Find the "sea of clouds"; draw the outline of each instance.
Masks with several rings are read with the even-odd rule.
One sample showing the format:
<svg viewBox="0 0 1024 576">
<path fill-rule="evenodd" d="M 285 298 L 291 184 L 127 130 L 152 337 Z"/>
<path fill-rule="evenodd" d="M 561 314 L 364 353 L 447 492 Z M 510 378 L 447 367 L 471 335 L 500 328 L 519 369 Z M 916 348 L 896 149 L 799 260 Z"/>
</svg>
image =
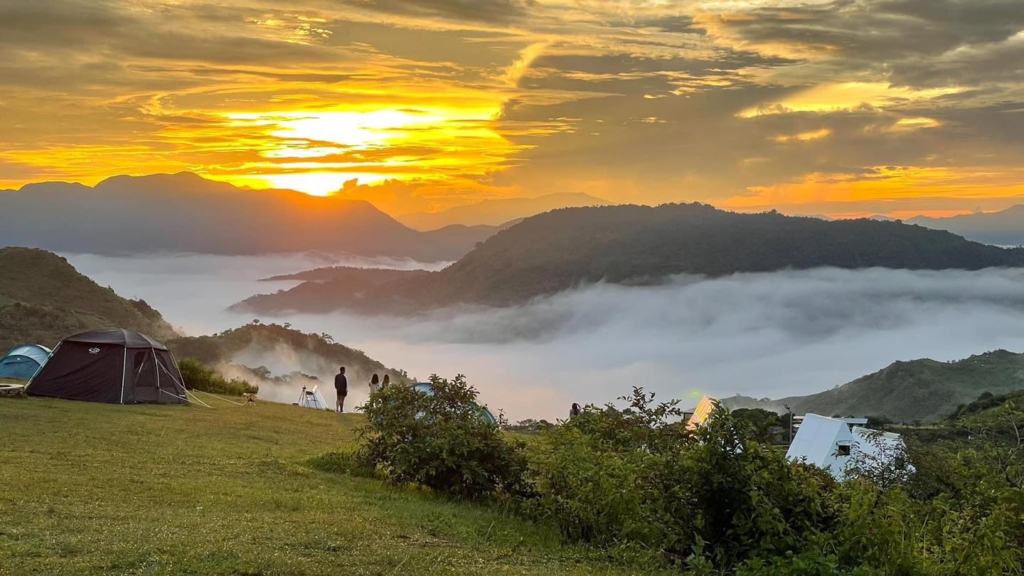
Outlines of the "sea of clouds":
<svg viewBox="0 0 1024 576">
<path fill-rule="evenodd" d="M 712 280 L 681 276 L 659 286 L 629 287 L 600 284 L 544 298 L 510 309 L 450 309 L 420 318 L 364 317 L 344 314 L 261 317 L 262 321 L 288 322 L 300 330 L 331 333 L 337 341 L 362 350 L 377 360 L 423 379 L 434 373 L 449 377 L 462 372 L 481 392 L 482 401 L 512 419 L 564 417 L 571 402 L 604 404 L 639 385 L 692 406 L 703 395 L 773 397 L 819 392 L 882 368 L 894 361 L 926 357 L 948 361 L 998 348 L 1024 351 L 1024 270 L 945 271 L 933 272 L 819 269 L 761 274 L 743 274 Z M 227 306 L 254 294 L 292 287 L 294 282 L 257 282 L 261 278 L 328 265 L 415 267 L 414 263 L 365 260 L 325 262 L 322 256 L 229 257 L 200 255 L 117 257 L 64 254 L 82 272 L 126 297 L 143 298 L 188 334 L 208 334 L 249 322 L 254 316 L 226 312 Z M 266 363 L 280 373 L 309 368 L 283 358 L 268 358 Z M 365 385 L 352 381 L 356 404 L 365 397 Z M 277 391 L 283 400 L 293 391 Z"/>
</svg>

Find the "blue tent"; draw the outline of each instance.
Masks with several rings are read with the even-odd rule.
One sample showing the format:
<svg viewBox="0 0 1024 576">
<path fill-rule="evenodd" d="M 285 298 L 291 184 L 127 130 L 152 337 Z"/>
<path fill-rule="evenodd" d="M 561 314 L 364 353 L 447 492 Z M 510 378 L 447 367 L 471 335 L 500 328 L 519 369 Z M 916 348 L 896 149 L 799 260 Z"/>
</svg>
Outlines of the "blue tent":
<svg viewBox="0 0 1024 576">
<path fill-rule="evenodd" d="M 413 385 L 413 389 L 422 393 L 432 396 L 434 391 L 431 383 L 417 383 Z M 493 414 L 485 407 L 482 407 L 478 405 L 483 419 L 492 424 L 497 424 L 497 420 Z"/>
<path fill-rule="evenodd" d="M 23 345 L 13 349 L 0 360 L 0 378 L 24 380 L 31 380 L 40 369 L 47 361 L 51 351 L 47 348 L 39 345 Z"/>
</svg>

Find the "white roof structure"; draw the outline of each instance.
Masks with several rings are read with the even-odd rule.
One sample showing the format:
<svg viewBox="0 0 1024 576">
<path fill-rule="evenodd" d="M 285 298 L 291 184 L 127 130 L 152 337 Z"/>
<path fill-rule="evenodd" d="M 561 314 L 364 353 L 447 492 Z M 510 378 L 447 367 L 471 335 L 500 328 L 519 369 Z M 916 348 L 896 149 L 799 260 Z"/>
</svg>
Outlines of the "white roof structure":
<svg viewBox="0 0 1024 576">
<path fill-rule="evenodd" d="M 880 432 L 863 427 L 866 422 L 864 418 L 832 418 L 808 413 L 805 417 L 787 453 L 787 458 L 794 460 L 803 460 L 827 470 L 836 478 L 841 480 L 845 477 L 847 469 L 851 464 L 864 461 L 866 457 L 877 456 L 885 446 L 903 448 L 903 442 L 900 436 L 896 434 Z"/>
</svg>

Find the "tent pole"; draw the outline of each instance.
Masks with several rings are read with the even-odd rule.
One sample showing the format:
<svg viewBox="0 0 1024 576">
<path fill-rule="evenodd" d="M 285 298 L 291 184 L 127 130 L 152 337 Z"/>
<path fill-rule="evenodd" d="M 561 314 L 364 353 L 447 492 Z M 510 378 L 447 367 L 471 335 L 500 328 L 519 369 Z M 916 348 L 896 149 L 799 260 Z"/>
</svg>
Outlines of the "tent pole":
<svg viewBox="0 0 1024 576">
<path fill-rule="evenodd" d="M 158 391 L 161 391 L 160 382 L 160 366 L 157 357 L 156 353 L 155 348 L 151 348 L 151 352 L 154 363 L 154 370 L 156 377 L 156 387 Z"/>
<path fill-rule="evenodd" d="M 47 358 L 47 360 L 33 375 L 25 386 L 24 390 L 26 394 L 29 387 L 33 382 L 37 376 L 41 373 L 55 353 L 60 347 L 63 341 L 57 343 L 57 346 L 52 350 L 51 350 Z"/>
<path fill-rule="evenodd" d="M 171 359 L 174 366 L 179 373 L 181 377 L 180 368 L 178 367 L 178 363 L 172 351 L 168 347 L 167 349 L 168 353 Z M 180 385 L 186 394 L 186 399 L 188 396 L 188 390 L 183 377 L 181 378 L 181 382 L 179 382 L 171 375 L 172 379 L 175 383 Z"/>
<path fill-rule="evenodd" d="M 124 405 L 124 395 L 126 375 L 126 371 L 127 349 L 128 349 L 127 344 L 125 344 L 124 351 L 123 363 L 122 372 L 122 383 L 120 400 L 120 404 Z M 127 336 L 125 339 L 127 343 Z"/>
</svg>

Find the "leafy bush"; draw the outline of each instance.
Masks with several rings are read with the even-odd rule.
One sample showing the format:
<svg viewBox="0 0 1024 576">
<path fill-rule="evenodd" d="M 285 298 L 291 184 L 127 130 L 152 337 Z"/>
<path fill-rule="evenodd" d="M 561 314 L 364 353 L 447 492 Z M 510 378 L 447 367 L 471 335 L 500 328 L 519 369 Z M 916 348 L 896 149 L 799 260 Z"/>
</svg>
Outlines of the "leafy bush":
<svg viewBox="0 0 1024 576">
<path fill-rule="evenodd" d="M 692 574 L 848 574 L 875 575 L 1021 574 L 1024 560 L 1024 506 L 1021 437 L 1016 430 L 1024 430 L 1024 413 L 1011 414 L 1013 403 L 988 413 L 988 437 L 978 421 L 971 422 L 974 444 L 947 446 L 920 453 L 894 470 L 882 470 L 871 460 L 841 483 L 821 469 L 787 461 L 782 450 L 766 443 L 765 427 L 747 417 L 738 418 L 719 408 L 703 426 L 691 431 L 676 420 L 675 402 L 657 404 L 643 390 L 634 389 L 628 410 L 588 407 L 581 416 L 544 431 L 531 453 L 531 471 L 538 495 L 521 508 L 534 518 L 555 524 L 567 540 L 588 542 L 623 556 L 641 550 L 687 567 Z M 909 481 L 906 472 L 917 471 Z"/>
<path fill-rule="evenodd" d="M 530 459 L 539 497 L 527 507 L 535 517 L 555 523 L 567 538 L 605 545 L 631 542 L 677 561 L 709 561 L 716 566 L 734 566 L 744 559 L 812 548 L 832 519 L 823 493 L 834 482 L 824 472 L 790 464 L 781 452 L 755 440 L 755 427 L 730 417 L 725 410 L 717 411 L 705 425 L 692 432 L 674 418 L 679 415 L 674 402 L 657 404 L 642 389 L 634 389 L 628 410 L 586 408 L 583 414 L 545 433 Z"/>
<path fill-rule="evenodd" d="M 480 407 L 476 404 L 477 392 L 461 375 L 450 381 L 432 375 L 433 394 L 429 395 L 406 386 L 394 385 L 372 394 L 364 408 L 368 422 L 363 434 L 365 442 L 360 451 L 360 459 L 384 478 L 395 483 L 421 485 L 445 494 L 469 499 L 520 496 L 529 491 L 524 479 L 527 466 L 523 443 L 506 440 L 497 425 L 482 417 Z"/>
<path fill-rule="evenodd" d="M 520 513 L 558 528 L 567 541 L 588 543 L 621 560 L 649 566 L 666 562 L 684 567 L 691 576 L 818 575 L 883 576 L 1024 574 L 1024 413 L 1011 402 L 975 413 L 958 424 L 967 432 L 953 441 L 919 446 L 912 442 L 895 469 L 870 459 L 839 483 L 827 471 L 787 460 L 782 448 L 770 444 L 774 422 L 759 413 L 732 414 L 719 408 L 703 426 L 688 430 L 674 401 L 656 403 L 653 396 L 635 387 L 625 409 L 588 407 L 574 419 L 540 429 L 524 458 L 523 444 L 506 442 L 495 425 L 480 419 L 474 390 L 460 377 L 451 382 L 434 377 L 434 397 L 398 385 L 370 396 L 365 445 L 356 453 L 327 454 L 310 463 L 314 468 L 356 474 L 375 473 L 397 483 L 416 483 L 444 493 L 471 498 L 498 495 Z"/>
<path fill-rule="evenodd" d="M 237 379 L 227 380 L 214 369 L 194 359 L 184 358 L 178 362 L 178 367 L 185 384 L 188 389 L 214 393 L 238 396 L 258 393 L 259 388 L 245 380 Z"/>
</svg>

